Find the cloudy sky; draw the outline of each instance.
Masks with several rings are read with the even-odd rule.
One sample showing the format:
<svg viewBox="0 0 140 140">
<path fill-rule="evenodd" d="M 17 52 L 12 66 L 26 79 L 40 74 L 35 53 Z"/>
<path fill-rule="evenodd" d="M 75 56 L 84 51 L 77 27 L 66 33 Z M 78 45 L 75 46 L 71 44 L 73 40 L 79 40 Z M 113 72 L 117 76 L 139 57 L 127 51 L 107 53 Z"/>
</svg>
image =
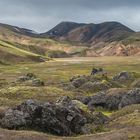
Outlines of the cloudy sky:
<svg viewBox="0 0 140 140">
<path fill-rule="evenodd" d="M 117 21 L 122 23 L 137 31 L 140 31 L 140 0 L 0 0 L 0 22 L 15 25 L 21 27 L 32 29 L 39 32 L 44 32 L 48 30 L 57 24 L 62 21 L 70 21 L 86 23 L 98 23 L 106 21 Z"/>
</svg>

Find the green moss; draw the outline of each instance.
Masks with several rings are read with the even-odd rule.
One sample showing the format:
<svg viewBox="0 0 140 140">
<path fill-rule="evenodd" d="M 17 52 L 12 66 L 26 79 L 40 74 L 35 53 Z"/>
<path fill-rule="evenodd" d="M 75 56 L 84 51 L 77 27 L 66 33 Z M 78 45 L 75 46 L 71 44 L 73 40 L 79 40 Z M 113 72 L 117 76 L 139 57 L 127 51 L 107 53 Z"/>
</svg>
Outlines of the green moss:
<svg viewBox="0 0 140 140">
<path fill-rule="evenodd" d="M 110 83 L 106 80 L 102 80 L 101 83 L 104 84 L 108 84 Z"/>
<path fill-rule="evenodd" d="M 98 112 L 101 112 L 105 115 L 109 117 L 113 114 L 113 111 L 107 110 L 103 108 L 98 107 L 99 108 L 96 108 L 97 113 Z"/>
<path fill-rule="evenodd" d="M 85 112 L 86 112 L 90 113 L 90 109 L 89 111 L 88 106 L 77 100 L 73 100 L 72 102 L 79 108 Z"/>
</svg>

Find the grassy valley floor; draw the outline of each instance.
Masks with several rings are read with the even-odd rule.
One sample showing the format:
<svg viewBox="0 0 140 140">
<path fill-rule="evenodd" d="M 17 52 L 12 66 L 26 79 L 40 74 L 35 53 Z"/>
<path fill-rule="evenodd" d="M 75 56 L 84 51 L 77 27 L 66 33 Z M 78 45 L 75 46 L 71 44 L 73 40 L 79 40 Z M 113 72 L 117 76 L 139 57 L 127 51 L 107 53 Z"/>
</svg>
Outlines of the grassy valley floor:
<svg viewBox="0 0 140 140">
<path fill-rule="evenodd" d="M 68 96 L 72 97 L 81 96 L 87 96 L 92 94 L 87 92 L 86 94 L 73 92 L 74 91 L 69 91 L 65 89 L 61 86 L 63 83 L 67 83 L 72 76 L 77 75 L 89 75 L 93 67 L 100 67 L 107 71 L 110 77 L 122 71 L 136 72 L 136 73 L 140 74 L 140 57 L 93 57 L 91 58 L 73 58 L 55 59 L 51 61 L 40 63 L 27 64 L 23 63 L 24 64 L 10 65 L 4 65 L 0 64 L 0 109 L 7 108 L 15 106 L 28 99 L 33 99 L 41 101 L 54 101 L 58 98 L 62 96 Z M 77 138 L 67 138 L 57 137 L 42 133 L 30 131 L 12 131 L 0 129 L 0 139 L 5 140 L 41 140 L 39 139 L 46 140 L 72 140 L 70 139 L 79 140 L 93 140 L 91 139 L 100 140 L 139 140 L 140 136 L 139 131 L 140 131 L 140 127 L 134 124 L 126 127 L 122 127 L 119 131 L 117 128 L 110 131 L 99 134 L 76 137 Z M 16 85 L 14 82 L 21 76 L 28 73 L 33 73 L 39 78 L 45 82 L 45 86 L 41 87 L 35 87 L 28 85 Z M 138 113 L 134 118 L 134 121 L 136 118 L 139 123 L 139 114 Z M 130 115 L 131 119 L 134 114 L 131 111 Z M 107 114 L 112 115 L 112 112 L 104 112 Z M 129 118 L 126 114 L 126 119 Z M 122 119 L 125 120 L 125 115 Z M 118 120 L 120 123 L 121 118 Z M 109 127 L 112 128 L 113 124 Z"/>
</svg>

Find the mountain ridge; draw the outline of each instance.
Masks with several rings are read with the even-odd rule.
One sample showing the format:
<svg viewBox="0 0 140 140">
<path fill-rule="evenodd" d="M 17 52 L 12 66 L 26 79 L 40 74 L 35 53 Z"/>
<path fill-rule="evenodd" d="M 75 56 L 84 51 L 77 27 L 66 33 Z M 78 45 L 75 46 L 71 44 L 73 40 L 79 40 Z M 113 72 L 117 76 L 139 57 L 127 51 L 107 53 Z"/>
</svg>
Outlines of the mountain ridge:
<svg viewBox="0 0 140 140">
<path fill-rule="evenodd" d="M 71 22 L 61 22 L 61 23 L 57 25 L 49 31 L 40 35 L 45 36 L 62 41 L 64 41 L 75 42 L 79 44 L 83 43 L 90 44 L 96 44 L 96 42 L 104 41 L 105 42 L 110 42 L 118 40 L 121 40 L 127 37 L 132 33 L 136 33 L 133 30 L 118 22 L 105 22 L 97 24 L 91 23 L 88 24 Z"/>
<path fill-rule="evenodd" d="M 119 56 L 140 55 L 139 43 L 140 45 L 140 33 L 134 31 L 122 24 L 118 22 L 106 22 L 98 24 L 91 23 L 87 24 L 85 23 L 65 22 L 61 22 L 48 32 L 40 34 L 33 31 L 32 30 L 6 24 L 0 24 L 0 41 L 2 41 L 0 48 L 1 56 L 3 60 L 10 61 L 6 57 L 12 58 L 16 63 L 16 57 L 20 58 L 17 60 L 24 60 L 24 62 L 27 57 L 27 61 L 42 61 L 41 57 L 49 57 L 47 56 L 56 57 L 64 57 L 85 56 L 87 57 L 110 56 L 114 55 Z M 24 59 L 19 59 L 21 58 L 20 53 L 24 52 Z M 7 43 L 5 49 L 3 46 L 3 42 Z M 9 48 L 9 44 L 13 46 Z M 13 52 L 12 54 L 9 52 Z M 18 49 L 18 54 L 17 52 Z M 30 54 L 28 55 L 25 54 Z"/>
</svg>

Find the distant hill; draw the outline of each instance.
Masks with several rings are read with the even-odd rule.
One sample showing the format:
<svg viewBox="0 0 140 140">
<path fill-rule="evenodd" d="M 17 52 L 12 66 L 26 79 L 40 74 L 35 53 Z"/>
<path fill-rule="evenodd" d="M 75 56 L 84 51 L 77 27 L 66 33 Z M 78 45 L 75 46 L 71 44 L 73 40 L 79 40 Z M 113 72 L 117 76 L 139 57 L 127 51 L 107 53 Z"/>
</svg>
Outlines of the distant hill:
<svg viewBox="0 0 140 140">
<path fill-rule="evenodd" d="M 92 56 L 96 57 L 103 56 L 113 56 L 111 55 L 121 56 L 140 55 L 140 32 L 136 33 L 132 30 L 118 22 L 106 22 L 99 24 L 88 24 L 80 23 L 82 24 L 71 22 L 62 22 L 49 31 L 45 33 L 39 34 L 34 31 L 10 25 L 4 24 L 0 24 L 0 64 L 4 64 L 22 62 L 40 62 L 50 59 L 47 57 L 68 57 L 81 56 L 86 57 L 88 56 L 92 57 Z"/>
<path fill-rule="evenodd" d="M 10 43 L 0 40 L 0 62 L 3 64 L 9 64 L 13 63 L 26 62 L 26 63 L 29 62 L 27 63 L 32 62 L 43 62 L 48 59 L 48 58 L 41 55 L 36 54 L 22 49 L 18 48 Z"/>
<path fill-rule="evenodd" d="M 0 30 L 2 33 L 2 30 L 4 35 L 6 29 L 7 30 L 14 32 L 15 33 L 17 33 L 23 35 L 25 35 L 33 37 L 36 37 L 40 34 L 34 31 L 29 29 L 21 28 L 19 27 L 6 24 L 0 23 Z"/>
<path fill-rule="evenodd" d="M 87 24 L 82 24 L 71 22 L 61 22 L 61 23 L 57 25 L 52 29 L 46 33 L 40 34 L 45 36 L 47 36 L 45 35 L 52 37 L 58 37 L 65 36 L 71 31 L 75 29 L 83 26 Z"/>
<path fill-rule="evenodd" d="M 134 31 L 122 24 L 118 22 L 106 22 L 99 24 L 92 24 L 94 23 L 88 24 L 80 24 L 72 22 L 62 22 L 49 31 L 41 35 L 46 36 L 63 41 L 76 42 L 74 43 L 83 44 L 88 44 L 93 45 L 100 42 L 108 42 L 119 41 L 126 38 L 131 35 Z"/>
<path fill-rule="evenodd" d="M 118 42 L 116 41 L 111 43 L 107 45 L 102 49 L 99 50 L 101 55 L 110 55 L 125 56 L 134 56 L 132 55 L 140 56 L 140 33 L 138 32 L 136 33 L 134 33 L 128 37 Z"/>
<path fill-rule="evenodd" d="M 34 45 L 32 48 L 29 44 L 28 46 L 28 41 L 31 42 L 35 36 L 34 32 L 30 30 L 21 28 L 18 27 L 5 24 L 0 24 L 0 62 L 3 64 L 8 64 L 22 62 L 42 62 L 48 59 L 48 58 L 44 56 L 40 53 L 39 55 L 36 50 Z M 41 49 L 38 48 L 39 52 L 41 52 Z M 31 51 L 32 49 L 34 47 L 34 51 Z M 29 49 L 30 47 L 31 49 Z"/>
<path fill-rule="evenodd" d="M 74 46 L 70 47 L 71 45 L 67 43 L 68 44 L 61 43 L 57 41 L 50 39 L 46 37 L 42 37 L 38 34 L 34 34 L 34 31 L 33 31 L 26 29 L 20 28 L 18 27 L 5 24 L 0 24 L 0 64 L 6 62 L 6 63 L 17 62 L 41 62 L 44 60 L 48 60 L 49 55 L 54 56 L 58 50 L 59 55 L 55 55 L 58 57 L 61 57 L 61 53 L 63 58 L 64 55 L 62 54 L 65 54 L 65 56 L 70 56 L 66 54 L 73 51 L 74 51 L 80 48 L 80 49 L 84 48 L 80 46 L 81 47 Z M 55 51 L 51 51 L 51 55 L 49 50 L 53 50 Z"/>
</svg>

